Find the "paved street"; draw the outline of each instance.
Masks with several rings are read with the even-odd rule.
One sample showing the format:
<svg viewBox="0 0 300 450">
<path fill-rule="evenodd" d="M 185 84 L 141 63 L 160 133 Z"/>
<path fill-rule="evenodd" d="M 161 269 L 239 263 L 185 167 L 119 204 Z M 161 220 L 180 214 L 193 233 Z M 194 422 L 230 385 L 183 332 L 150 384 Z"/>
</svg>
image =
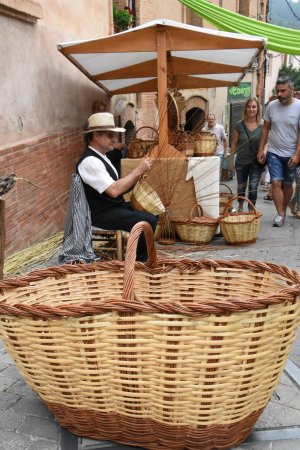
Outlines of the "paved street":
<svg viewBox="0 0 300 450">
<path fill-rule="evenodd" d="M 106 442 L 97 442 L 92 440 L 78 438 L 61 428 L 40 400 L 25 383 L 20 376 L 10 356 L 6 353 L 2 342 L 0 340 L 0 450 L 87 450 L 114 449 L 119 450 L 132 447 Z M 285 370 L 272 398 L 256 425 L 254 431 L 244 444 L 237 446 L 233 450 L 300 450 L 300 333 L 298 333 Z M 281 228 L 273 228 L 272 223 L 275 213 L 275 208 L 272 202 L 263 201 L 264 192 L 260 186 L 257 207 L 263 213 L 259 237 L 256 243 L 246 247 L 224 247 L 224 240 L 220 237 L 216 238 L 209 250 L 195 251 L 194 246 L 184 255 L 194 259 L 208 258 L 215 259 L 251 259 L 271 262 L 286 265 L 296 270 L 300 270 L 299 246 L 300 238 L 300 220 L 289 214 L 285 226 Z M 227 183 L 235 190 L 236 180 Z"/>
</svg>

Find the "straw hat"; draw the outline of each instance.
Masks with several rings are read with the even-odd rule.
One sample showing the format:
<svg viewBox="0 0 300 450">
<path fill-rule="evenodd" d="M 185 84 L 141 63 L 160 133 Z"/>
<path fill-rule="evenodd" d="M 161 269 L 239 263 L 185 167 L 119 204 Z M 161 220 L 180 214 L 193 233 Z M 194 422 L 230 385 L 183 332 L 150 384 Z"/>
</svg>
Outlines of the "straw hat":
<svg viewBox="0 0 300 450">
<path fill-rule="evenodd" d="M 115 125 L 114 118 L 113 114 L 106 112 L 102 112 L 100 113 L 96 113 L 91 115 L 88 119 L 88 123 L 87 128 L 84 132 L 87 133 L 95 131 L 104 131 L 125 132 L 125 128 L 117 127 Z"/>
</svg>

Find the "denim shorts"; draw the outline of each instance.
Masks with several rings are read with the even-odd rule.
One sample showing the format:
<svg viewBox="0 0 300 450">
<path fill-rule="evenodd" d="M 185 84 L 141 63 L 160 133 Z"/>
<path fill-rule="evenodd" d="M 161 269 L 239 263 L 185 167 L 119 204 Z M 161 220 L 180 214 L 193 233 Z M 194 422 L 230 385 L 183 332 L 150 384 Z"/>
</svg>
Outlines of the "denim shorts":
<svg viewBox="0 0 300 450">
<path fill-rule="evenodd" d="M 286 185 L 292 185 L 295 179 L 297 166 L 289 166 L 288 163 L 291 157 L 282 157 L 268 151 L 267 156 L 267 160 L 268 168 L 270 175 L 270 181 L 282 181 Z"/>
</svg>

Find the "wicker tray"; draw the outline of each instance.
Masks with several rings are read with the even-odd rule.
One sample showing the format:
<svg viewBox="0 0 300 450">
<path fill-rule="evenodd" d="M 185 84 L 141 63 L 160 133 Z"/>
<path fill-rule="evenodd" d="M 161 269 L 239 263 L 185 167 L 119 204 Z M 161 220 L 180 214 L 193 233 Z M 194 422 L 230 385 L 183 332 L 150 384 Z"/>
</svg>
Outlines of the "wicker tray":
<svg viewBox="0 0 300 450">
<path fill-rule="evenodd" d="M 224 209 L 223 216 L 220 220 L 220 228 L 224 238 L 228 244 L 243 245 L 254 243 L 257 238 L 260 226 L 260 218 L 262 214 L 258 211 L 250 200 L 241 196 L 233 196 L 228 202 Z M 234 200 L 238 200 L 242 199 L 247 202 L 254 210 L 250 212 L 233 213 L 227 212 Z"/>
<path fill-rule="evenodd" d="M 212 240 L 216 232 L 219 221 L 218 219 L 203 216 L 203 212 L 202 207 L 198 204 L 192 206 L 188 219 L 177 219 L 171 221 L 174 223 L 176 232 L 181 240 L 181 241 L 189 243 L 203 244 L 208 243 Z M 197 209 L 198 216 L 193 215 Z"/>
<path fill-rule="evenodd" d="M 0 334 L 9 353 L 27 382 L 48 406 L 61 425 L 75 434 L 101 440 L 110 440 L 155 450 L 202 450 L 223 449 L 238 445 L 247 437 L 268 402 L 285 366 L 287 357 L 295 336 L 300 314 L 300 274 L 286 267 L 256 261 L 184 260 L 169 259 L 157 261 L 151 230 L 148 224 L 140 223 L 132 231 L 128 243 L 125 263 L 117 261 L 101 262 L 89 265 L 67 265 L 38 270 L 19 278 L 0 281 Z M 137 240 L 145 229 L 150 257 L 147 265 L 135 262 Z"/>
<path fill-rule="evenodd" d="M 127 155 L 127 157 L 132 159 L 141 158 L 145 156 L 154 146 L 158 144 L 158 133 L 156 129 L 152 127 L 146 126 L 144 126 L 139 128 L 136 132 L 135 137 L 132 141 L 128 146 Z M 147 130 L 147 131 L 151 130 L 153 137 L 152 139 L 142 139 L 137 137 L 138 133 L 140 133 L 143 129 L 143 131 Z"/>
<path fill-rule="evenodd" d="M 208 132 L 201 132 L 196 134 L 195 135 L 194 139 L 195 145 L 194 157 L 195 156 L 214 156 L 217 144 L 217 140 L 215 135 Z"/>
</svg>

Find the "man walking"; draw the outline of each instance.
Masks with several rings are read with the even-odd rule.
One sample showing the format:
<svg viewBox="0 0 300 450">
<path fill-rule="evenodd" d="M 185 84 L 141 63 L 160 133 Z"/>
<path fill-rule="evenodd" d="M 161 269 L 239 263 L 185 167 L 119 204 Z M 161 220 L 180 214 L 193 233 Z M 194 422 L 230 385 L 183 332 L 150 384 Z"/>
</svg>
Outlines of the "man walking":
<svg viewBox="0 0 300 450">
<path fill-rule="evenodd" d="M 293 184 L 296 174 L 296 170 L 300 157 L 300 100 L 294 98 L 294 83 L 288 76 L 280 76 L 276 82 L 277 99 L 270 102 L 266 109 L 257 158 L 260 163 L 264 163 L 267 157 L 267 162 L 270 175 L 270 180 L 272 184 L 272 194 L 277 211 L 277 215 L 274 220 L 273 227 L 280 227 L 284 225 L 286 214 L 286 210 L 293 193 Z M 267 154 L 265 154 L 264 149 L 268 141 Z"/>
<path fill-rule="evenodd" d="M 215 135 L 216 136 L 217 144 L 216 150 L 215 152 L 215 156 L 219 156 L 220 160 L 220 164 L 221 163 L 224 156 L 226 156 L 228 147 L 228 141 L 225 132 L 224 127 L 220 124 L 216 123 L 216 119 L 214 114 L 209 114 L 207 117 L 207 125 L 200 131 L 204 131 L 209 132 Z"/>
</svg>

